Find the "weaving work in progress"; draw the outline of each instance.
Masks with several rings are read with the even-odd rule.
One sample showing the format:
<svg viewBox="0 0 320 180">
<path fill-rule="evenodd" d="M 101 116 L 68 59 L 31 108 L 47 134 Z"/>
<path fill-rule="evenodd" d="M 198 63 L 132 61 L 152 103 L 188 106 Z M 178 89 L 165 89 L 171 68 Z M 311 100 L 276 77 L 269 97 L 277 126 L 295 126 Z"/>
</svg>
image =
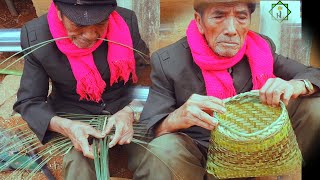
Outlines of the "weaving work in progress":
<svg viewBox="0 0 320 180">
<path fill-rule="evenodd" d="M 281 102 L 279 107 L 272 107 L 261 103 L 259 99 L 259 95 L 258 91 L 251 91 L 226 99 L 225 103 L 227 110 L 227 114 L 214 114 L 220 123 L 217 129 L 212 131 L 211 136 L 211 140 L 208 152 L 207 171 L 211 174 L 220 179 L 229 178 L 251 177 L 272 176 L 286 175 L 301 169 L 302 163 L 302 156 L 293 130 L 290 121 L 285 105 Z"/>
</svg>

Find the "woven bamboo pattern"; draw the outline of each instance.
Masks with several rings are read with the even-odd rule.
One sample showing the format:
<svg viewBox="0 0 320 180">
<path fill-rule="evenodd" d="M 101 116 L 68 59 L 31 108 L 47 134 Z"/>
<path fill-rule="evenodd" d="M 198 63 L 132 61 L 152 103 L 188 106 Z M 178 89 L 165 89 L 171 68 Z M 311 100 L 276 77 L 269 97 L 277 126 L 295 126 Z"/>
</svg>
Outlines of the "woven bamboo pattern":
<svg viewBox="0 0 320 180">
<path fill-rule="evenodd" d="M 285 105 L 281 102 L 279 107 L 272 107 L 261 103 L 259 99 L 259 95 L 258 91 L 250 91 L 224 100 L 227 110 L 227 114 L 220 114 L 216 113 L 215 116 L 219 122 L 219 126 L 211 132 L 211 138 L 208 153 L 207 168 L 207 172 L 220 179 L 231 178 L 251 177 L 272 176 L 286 175 L 297 171 L 301 169 L 302 161 L 302 156 L 293 130 L 290 121 Z"/>
</svg>

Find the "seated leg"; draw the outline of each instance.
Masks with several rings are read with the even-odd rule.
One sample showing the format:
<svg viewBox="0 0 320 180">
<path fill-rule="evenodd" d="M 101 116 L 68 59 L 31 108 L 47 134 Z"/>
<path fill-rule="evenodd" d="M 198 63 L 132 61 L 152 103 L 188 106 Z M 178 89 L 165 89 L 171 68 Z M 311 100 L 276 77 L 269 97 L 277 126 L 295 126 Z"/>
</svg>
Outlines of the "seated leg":
<svg viewBox="0 0 320 180">
<path fill-rule="evenodd" d="M 149 150 L 140 151 L 140 159 L 139 163 L 131 163 L 132 158 L 129 152 L 129 165 L 131 164 L 131 169 L 135 171 L 133 179 L 142 180 L 168 180 L 172 179 L 197 180 L 203 180 L 206 175 L 205 162 L 206 164 L 206 158 L 203 154 L 199 149 L 195 142 L 188 136 L 184 134 L 178 133 L 169 134 L 163 135 L 151 141 L 147 148 Z"/>
<path fill-rule="evenodd" d="M 63 176 L 65 180 L 96 180 L 96 176 L 95 171 L 93 160 L 90 159 L 83 156 L 82 152 L 77 151 L 73 148 L 69 153 L 64 156 L 63 163 Z"/>
<path fill-rule="evenodd" d="M 291 119 L 295 133 L 296 134 L 298 143 L 301 150 L 304 162 L 302 172 L 302 179 L 310 179 L 318 175 L 318 170 L 320 159 L 320 115 L 320 97 L 306 97 L 302 98 L 299 98 L 288 105 L 288 109 L 289 115 Z"/>
<path fill-rule="evenodd" d="M 290 102 L 288 107 L 288 111 L 292 124 L 294 130 L 297 137 L 297 140 L 305 162 L 306 163 L 313 159 L 314 155 L 316 155 L 320 146 L 320 140 L 319 142 L 320 136 L 320 97 L 304 97 L 296 99 Z"/>
</svg>

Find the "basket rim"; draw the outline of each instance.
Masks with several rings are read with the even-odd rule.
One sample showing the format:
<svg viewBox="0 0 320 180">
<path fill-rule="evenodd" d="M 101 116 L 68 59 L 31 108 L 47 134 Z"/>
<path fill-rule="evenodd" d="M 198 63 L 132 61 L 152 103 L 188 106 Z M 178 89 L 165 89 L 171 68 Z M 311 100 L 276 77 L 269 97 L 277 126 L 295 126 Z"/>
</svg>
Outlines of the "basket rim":
<svg viewBox="0 0 320 180">
<path fill-rule="evenodd" d="M 280 100 L 280 104 L 281 112 L 280 116 L 273 122 L 268 126 L 262 129 L 252 133 L 243 133 L 236 130 L 224 124 L 218 117 L 219 117 L 219 113 L 215 112 L 214 111 L 214 116 L 215 118 L 219 123 L 218 127 L 213 131 L 220 130 L 223 128 L 239 136 L 248 137 L 254 137 L 270 129 L 270 127 L 273 127 L 279 124 L 284 124 L 280 122 L 282 120 L 284 115 L 286 115 L 286 107 L 284 103 Z M 234 101 L 242 98 L 246 96 L 259 96 L 259 90 L 253 90 L 251 91 L 245 92 L 229 98 L 224 99 L 223 101 L 224 103 L 228 103 L 230 101 Z M 273 134 L 277 132 L 276 130 L 275 132 L 271 134 Z"/>
</svg>

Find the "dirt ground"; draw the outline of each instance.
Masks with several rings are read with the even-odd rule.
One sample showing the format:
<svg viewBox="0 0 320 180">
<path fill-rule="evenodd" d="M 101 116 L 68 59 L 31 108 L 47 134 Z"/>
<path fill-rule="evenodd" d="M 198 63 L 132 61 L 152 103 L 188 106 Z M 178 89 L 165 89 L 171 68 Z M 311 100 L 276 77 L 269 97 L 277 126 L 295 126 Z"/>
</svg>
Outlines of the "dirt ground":
<svg viewBox="0 0 320 180">
<path fill-rule="evenodd" d="M 36 13 L 31 0 L 14 0 L 14 4 L 17 11 L 19 15 L 17 16 L 12 16 L 10 13 L 4 0 L 0 0 L 0 29 L 5 28 L 21 28 L 23 24 L 37 17 Z M 56 176 L 61 173 L 61 167 L 59 167 L 61 164 L 61 158 L 57 157 L 57 158 L 51 160 L 48 166 L 51 171 Z M 0 127 L 11 127 L 18 124 L 24 122 L 20 119 L 15 119 L 5 120 L 0 117 Z M 23 67 L 23 58 L 8 69 L 13 70 L 22 71 Z M 6 53 L 8 52 L 2 53 L 0 51 L 0 64 L 7 58 L 15 53 Z M 16 56 L 10 60 L 0 66 L 1 69 L 7 66 L 19 58 L 21 56 Z M 36 180 L 43 180 L 47 178 L 41 173 L 38 173 L 34 178 Z M 8 178 L 8 175 L 10 175 L 10 171 L 6 173 L 0 173 L 0 180 Z M 5 76 L 6 75 L 0 75 L 0 84 Z M 17 179 L 23 179 L 23 176 L 27 175 L 27 171 L 22 177 Z"/>
<path fill-rule="evenodd" d="M 0 0 L 0 29 L 5 28 L 21 28 L 23 24 L 24 24 L 28 21 L 32 20 L 33 18 L 37 17 L 35 9 L 31 0 L 13 0 L 16 9 L 19 15 L 17 16 L 12 16 L 4 0 Z M 23 65 L 23 60 L 22 60 L 17 63 L 14 66 L 10 67 L 10 70 L 18 70 L 22 71 Z M 14 53 L 4 53 L 0 52 L 0 63 L 13 54 Z M 10 64 L 18 58 L 13 58 L 13 59 L 1 65 L 0 68 L 3 68 Z M 0 83 L 4 76 L 2 74 L 0 77 Z"/>
<path fill-rule="evenodd" d="M 19 28 L 26 22 L 36 17 L 37 17 L 36 13 L 31 0 L 14 0 L 14 4 L 16 9 L 19 14 L 18 16 L 12 16 L 9 11 L 4 0 L 1 0 L 0 3 L 0 28 Z"/>
</svg>

